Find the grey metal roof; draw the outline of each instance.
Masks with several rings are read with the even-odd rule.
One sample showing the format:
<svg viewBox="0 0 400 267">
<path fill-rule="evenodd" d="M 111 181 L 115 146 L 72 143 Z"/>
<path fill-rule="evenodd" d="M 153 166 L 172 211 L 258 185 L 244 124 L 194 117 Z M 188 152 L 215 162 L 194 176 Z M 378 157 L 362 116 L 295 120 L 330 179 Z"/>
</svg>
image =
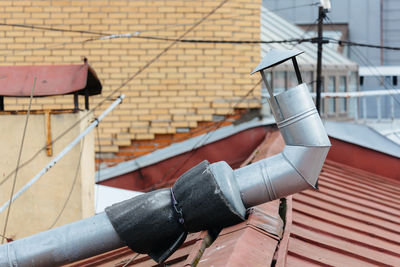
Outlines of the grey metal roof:
<svg viewBox="0 0 400 267">
<path fill-rule="evenodd" d="M 291 39 L 297 39 L 312 38 L 316 36 L 306 32 L 303 30 L 270 11 L 265 7 L 261 7 L 261 39 L 267 41 L 277 40 L 276 41 Z M 357 71 L 358 65 L 328 46 L 323 46 L 323 54 L 322 63 L 324 69 L 335 68 L 346 68 Z M 305 52 L 297 57 L 298 64 L 303 68 L 306 66 L 315 67 L 317 62 L 317 45 L 307 42 L 306 42 L 295 45 L 296 49 L 297 49 Z M 261 44 L 261 48 L 262 58 L 271 49 L 284 49 L 282 50 L 293 49 L 294 45 L 289 43 L 276 43 L 272 44 Z"/>
<path fill-rule="evenodd" d="M 295 50 L 286 50 L 274 49 L 270 49 L 267 53 L 262 59 L 258 66 L 253 70 L 251 74 L 252 74 L 263 69 L 269 68 L 284 62 L 289 59 L 303 53 L 303 51 Z"/>
<path fill-rule="evenodd" d="M 400 158 L 400 145 L 399 145 L 386 137 L 375 130 L 365 125 L 357 124 L 349 122 L 345 122 L 325 121 L 324 125 L 326 129 L 329 136 L 337 139 L 361 146 L 390 155 L 396 157 Z"/>
<path fill-rule="evenodd" d="M 271 125 L 275 123 L 275 119 L 271 117 L 260 120 L 256 119 L 237 125 L 230 125 L 216 130 L 211 133 L 213 134 L 208 136 L 205 142 L 201 142 L 207 134 L 205 134 L 177 143 L 171 145 L 162 149 L 160 149 L 148 154 L 129 161 L 124 162 L 112 167 L 102 169 L 95 174 L 96 182 L 99 182 L 110 179 L 117 176 L 131 172 L 136 170 L 156 163 L 174 156 L 182 154 L 196 148 L 212 143 L 230 136 L 245 130 L 261 126 Z"/>
</svg>

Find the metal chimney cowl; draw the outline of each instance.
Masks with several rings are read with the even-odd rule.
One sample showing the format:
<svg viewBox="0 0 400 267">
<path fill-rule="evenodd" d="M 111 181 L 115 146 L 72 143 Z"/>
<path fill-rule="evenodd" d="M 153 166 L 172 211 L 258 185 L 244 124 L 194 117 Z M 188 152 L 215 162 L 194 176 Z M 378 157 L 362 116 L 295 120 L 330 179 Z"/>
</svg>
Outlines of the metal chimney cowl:
<svg viewBox="0 0 400 267">
<path fill-rule="evenodd" d="M 184 241 L 188 232 L 194 232 L 202 230 L 217 230 L 244 221 L 247 208 L 293 194 L 309 188 L 316 188 L 319 174 L 330 147 L 330 143 L 307 87 L 302 81 L 295 57 L 302 52 L 289 50 L 285 51 L 271 50 L 252 73 L 260 71 L 270 95 L 270 103 L 275 119 L 286 144 L 284 152 L 233 171 L 226 162 L 209 163 L 204 161 L 182 175 L 170 189 L 162 189 L 147 193 L 107 208 L 106 212 L 87 219 L 44 232 L 0 246 L 0 266 L 57 266 L 93 256 L 126 245 L 136 252 L 149 254 L 156 262 L 164 262 Z M 264 70 L 290 59 L 293 61 L 299 85 L 275 96 L 265 77 Z"/>
</svg>

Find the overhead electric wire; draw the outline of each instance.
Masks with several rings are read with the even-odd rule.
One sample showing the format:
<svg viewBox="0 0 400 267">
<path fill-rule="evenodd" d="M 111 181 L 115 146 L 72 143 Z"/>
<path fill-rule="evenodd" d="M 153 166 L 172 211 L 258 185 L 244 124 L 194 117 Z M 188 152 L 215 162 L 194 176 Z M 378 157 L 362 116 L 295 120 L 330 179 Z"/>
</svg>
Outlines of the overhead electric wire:
<svg viewBox="0 0 400 267">
<path fill-rule="evenodd" d="M 393 50 L 400 51 L 400 47 L 389 46 L 385 46 L 369 44 L 356 42 L 349 41 L 343 40 L 339 40 L 332 38 L 328 38 L 326 37 L 323 39 L 334 42 L 342 46 L 346 45 L 347 46 L 357 46 L 362 47 L 373 48 L 389 50 Z"/>
<path fill-rule="evenodd" d="M 308 25 L 308 27 L 306 29 L 299 38 L 300 40 L 304 40 L 304 38 L 309 32 L 312 28 L 313 27 L 317 25 L 318 19 L 318 17 L 314 22 L 313 24 Z M 298 42 L 297 44 L 293 44 L 291 48 L 289 49 L 292 49 L 301 43 L 303 42 Z"/>
<path fill-rule="evenodd" d="M 161 185 L 165 180 L 169 180 L 175 177 L 176 175 L 189 160 L 197 153 L 197 149 L 203 146 L 212 136 L 215 132 L 215 130 L 219 128 L 227 119 L 229 115 L 234 115 L 234 111 L 236 107 L 237 107 L 256 89 L 258 85 L 260 85 L 262 80 L 260 79 L 244 96 L 239 99 L 232 108 L 233 111 L 225 115 L 224 119 L 216 123 L 212 130 L 207 131 L 202 138 L 199 139 L 187 153 L 186 158 L 181 161 L 177 162 L 174 166 L 169 169 L 165 173 L 153 186 L 153 188 Z M 175 171 L 171 174 L 170 176 L 171 171 Z"/>
<path fill-rule="evenodd" d="M 33 185 L 46 173 L 60 160 L 77 144 L 79 143 L 81 139 L 85 136 L 95 127 L 99 124 L 105 116 L 113 110 L 116 106 L 120 104 L 125 97 L 126 96 L 122 94 L 100 115 L 91 122 L 89 126 L 85 129 L 71 142 L 61 151 L 43 168 L 18 191 L 10 200 L 3 204 L 0 208 L 0 214 L 5 209 L 21 195 Z"/>
<path fill-rule="evenodd" d="M 4 23 L 0 23 L 0 26 L 4 26 L 24 28 L 42 30 L 49 31 L 66 32 L 84 34 L 89 34 L 102 36 L 106 35 L 110 35 L 110 33 L 100 32 L 101 31 L 82 30 L 78 30 L 59 28 L 43 25 L 33 25 L 14 23 L 6 23 L 2 22 Z M 294 6 L 268 10 L 268 12 L 274 12 L 279 11 L 290 10 L 299 8 L 304 7 L 319 5 L 318 1 L 313 3 Z M 138 33 L 145 32 L 151 32 L 151 31 L 167 29 L 175 27 L 186 26 L 191 26 L 197 23 L 190 24 L 186 23 L 184 24 L 179 24 L 165 25 L 165 26 L 149 30 L 143 30 L 137 31 Z M 251 16 L 256 14 L 252 13 L 250 14 L 239 14 L 231 16 L 211 19 L 207 21 L 211 21 L 227 19 L 244 16 Z M 204 12 L 195 12 L 193 13 L 200 14 L 204 14 Z M 246 10 L 246 8 L 241 7 L 240 10 Z M 254 9 L 249 9 L 250 11 L 254 11 Z"/>
<path fill-rule="evenodd" d="M 190 24 L 193 26 L 177 39 L 160 37 L 146 36 L 140 36 L 147 39 L 170 41 L 173 42 L 171 45 L 166 48 L 159 54 L 151 60 L 141 68 L 134 74 L 124 82 L 117 88 L 110 93 L 110 94 L 91 110 L 82 118 L 56 138 L 51 142 L 53 143 L 57 141 L 74 127 L 82 120 L 92 113 L 96 109 L 106 101 L 115 93 L 120 90 L 125 86 L 145 69 L 147 68 L 154 62 L 163 54 L 169 50 L 172 46 L 178 42 L 185 42 L 212 43 L 223 43 L 246 44 L 256 44 L 263 43 L 267 44 L 274 43 L 290 43 L 295 42 L 299 43 L 304 42 L 311 42 L 314 38 L 283 40 L 264 41 L 262 40 L 194 40 L 182 39 L 185 35 L 196 27 L 200 23 L 205 19 L 216 11 L 222 4 L 210 12 L 206 17 L 194 24 Z M 80 33 L 89 34 L 104 35 L 105 33 L 80 30 L 72 30 L 55 28 L 51 27 L 31 25 L 13 24 L 1 23 L 0 25 L 7 26 L 23 27 L 32 29 L 37 28 L 42 30 L 46 30 L 63 31 Z M 26 165 L 28 163 L 42 151 L 46 147 L 44 147 L 36 153 L 31 159 L 21 165 L 21 167 Z M 17 170 L 15 170 L 0 182 L 0 186 L 1 185 Z M 88 41 L 90 39 L 80 42 L 73 42 L 76 43 L 80 43 Z M 375 48 L 386 48 L 384 47 L 372 46 Z M 335 41 L 339 42 L 340 40 L 331 39 Z M 64 45 L 68 43 L 64 43 L 60 45 Z M 272 11 L 279 11 L 277 10 L 269 10 Z M 227 1 L 223 1 L 224 4 Z M 367 43 L 362 45 L 368 45 Z M 225 19 L 223 18 L 217 18 L 220 19 Z M 314 3 L 309 5 L 314 5 Z M 343 46 L 343 41 L 341 43 Z"/>
<path fill-rule="evenodd" d="M 383 76 L 385 75 L 380 74 L 379 70 L 372 64 L 371 63 L 362 53 L 353 48 L 351 48 L 356 56 L 357 56 L 364 65 L 371 70 L 375 70 L 375 73 L 379 75 L 375 76 L 376 75 L 372 76 L 379 81 L 381 81 L 379 77 L 378 76 L 384 77 Z M 390 88 L 387 87 L 387 83 L 384 81 L 383 80 L 383 85 L 384 89 L 389 91 L 390 89 L 400 91 L 400 90 L 395 88 L 390 85 L 389 86 Z M 395 101 L 400 107 L 400 100 L 397 99 L 394 94 L 389 94 Z"/>
<path fill-rule="evenodd" d="M 76 184 L 79 173 L 79 171 L 81 167 L 82 154 L 83 154 L 85 139 L 87 138 L 83 138 L 81 142 L 80 154 L 79 157 L 76 170 L 75 173 L 75 175 L 66 199 L 60 211 L 55 218 L 53 222 L 48 229 L 49 230 L 54 227 L 59 220 L 65 209 L 71 197 Z"/>
<path fill-rule="evenodd" d="M 370 60 L 366 57 L 357 49 L 350 46 L 350 48 L 359 59 L 367 68 L 375 70 L 375 73 L 379 75 L 377 76 L 383 76 L 376 67 L 372 64 Z M 386 84 L 386 81 L 383 81 L 383 85 L 385 90 L 389 90 L 391 89 L 396 90 L 400 90 L 393 87 L 389 84 L 390 85 L 388 86 L 392 88 L 388 88 Z M 333 25 L 333 23 L 331 19 L 327 16 L 325 16 L 325 18 L 330 25 Z M 396 103 L 400 105 L 400 101 L 392 94 L 389 95 L 396 101 Z M 380 79 L 376 76 L 374 76 L 374 77 L 380 81 Z"/>
<path fill-rule="evenodd" d="M 100 141 L 100 136 L 98 127 L 96 127 L 97 140 L 99 148 L 98 154 L 99 156 L 99 162 L 97 166 L 97 173 L 96 171 L 97 179 L 94 180 L 99 182 L 100 178 L 101 167 L 102 159 L 102 149 Z M 99 198 L 99 187 L 95 185 L 95 213 L 97 210 Z M 96 160 L 96 155 L 95 158 Z"/>
<path fill-rule="evenodd" d="M 7 228 L 11 209 L 11 200 L 13 199 L 15 190 L 19 166 L 22 154 L 23 147 L 24 145 L 27 128 L 28 123 L 30 114 L 33 96 L 33 93 L 36 86 L 36 76 L 33 81 L 33 85 L 31 91 L 28 109 L 27 112 L 23 131 L 22 136 L 19 152 L 17 160 L 16 169 L 11 190 L 10 199 L 9 197 L 10 204 L 7 209 L 3 231 L 2 236 L 2 240 L 1 244 L 5 243 L 4 242 L 4 238 L 6 235 Z"/>
<path fill-rule="evenodd" d="M 199 20 L 194 24 L 187 30 L 174 42 L 169 45 L 149 61 L 142 67 L 127 79 L 123 82 L 115 89 L 110 93 L 93 108 L 84 115 L 71 126 L 57 137 L 55 139 L 52 144 L 57 140 L 67 133 L 73 128 L 77 125 L 83 120 L 85 119 L 104 103 L 106 101 L 110 100 L 112 96 L 123 88 L 131 81 L 140 74 L 152 64 L 156 61 L 164 54 L 174 46 L 179 40 L 183 38 L 195 28 L 213 14 L 229 0 L 224 0 L 217 6 L 213 9 L 205 16 Z M 35 153 L 35 154 L 29 161 L 33 160 L 35 156 L 37 156 L 41 151 L 48 146 L 44 146 L 44 147 Z M 0 182 L 0 187 L 11 175 L 10 173 L 7 177 Z"/>
<path fill-rule="evenodd" d="M 86 43 L 91 41 L 98 40 L 111 39 L 109 38 L 100 38 L 114 35 L 128 35 L 126 34 L 117 34 L 95 31 L 66 29 L 53 27 L 42 25 L 32 25 L 12 23 L 0 23 L 0 26 L 16 27 L 41 30 L 48 31 L 65 32 L 98 35 L 99 38 L 94 38 L 86 39 L 82 41 L 70 42 L 66 42 L 57 44 L 50 46 L 45 45 L 45 46 L 38 48 L 34 48 L 15 51 L 18 53 L 22 53 L 28 51 L 33 51 L 49 49 L 53 50 L 59 47 L 63 48 L 65 46 L 69 44 Z M 152 37 L 142 36 L 138 35 L 145 32 L 150 32 L 169 29 L 184 26 L 190 26 L 194 24 L 185 23 L 187 24 L 181 24 L 165 25 L 162 27 L 157 28 L 148 30 L 139 30 L 134 33 L 129 34 L 135 34 L 137 38 L 151 39 L 156 40 L 157 37 Z M 280 8 L 267 11 L 269 12 L 273 12 L 294 9 L 310 6 L 314 6 L 320 4 L 316 1 L 315 3 L 300 5 L 290 7 Z M 215 21 L 245 16 L 252 16 L 256 13 L 251 13 L 249 14 L 241 14 L 230 16 L 212 19 L 208 19 L 208 21 Z M 250 44 L 250 42 L 246 42 L 242 44 Z M 170 40 L 164 40 L 167 41 L 172 41 Z M 240 9 L 243 10 L 243 8 Z"/>
</svg>

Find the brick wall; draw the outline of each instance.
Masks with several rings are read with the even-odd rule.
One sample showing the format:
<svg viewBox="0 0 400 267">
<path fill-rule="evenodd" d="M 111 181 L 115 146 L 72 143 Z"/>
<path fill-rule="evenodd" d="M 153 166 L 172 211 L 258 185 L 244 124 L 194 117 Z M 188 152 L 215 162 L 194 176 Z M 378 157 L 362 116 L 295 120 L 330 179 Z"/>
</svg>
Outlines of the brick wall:
<svg viewBox="0 0 400 267">
<path fill-rule="evenodd" d="M 130 146 L 134 140 L 151 140 L 157 135 L 174 134 L 182 128 L 196 128 L 201 122 L 212 121 L 214 115 L 224 115 L 232 113 L 232 107 L 258 82 L 259 76 L 249 76 L 250 71 L 259 63 L 260 47 L 254 44 L 178 43 L 119 91 L 127 96 L 122 105 L 105 118 L 99 128 L 97 148 L 100 143 L 102 152 L 118 152 L 121 146 Z M 95 31 L 109 34 L 130 33 L 137 32 L 137 36 L 152 36 L 176 38 L 218 5 L 221 1 L 107 1 L 103 0 L 81 1 L 2 1 L 0 3 L 0 23 L 32 25 L 41 25 L 69 30 Z M 80 64 L 85 56 L 97 73 L 103 85 L 103 95 L 91 98 L 91 107 L 95 106 L 111 92 L 168 46 L 172 42 L 135 38 L 84 41 L 99 36 L 85 33 L 53 31 L 5 26 L 1 26 L 0 37 L 0 65 L 68 64 Z M 260 38 L 259 11 L 260 13 L 261 0 L 230 0 L 184 38 L 189 39 L 234 39 L 239 40 Z M 33 109 L 64 108 L 73 108 L 72 96 L 42 98 L 34 101 Z M 237 108 L 248 108 L 259 107 L 260 91 L 258 87 L 247 99 L 239 104 Z M 7 110 L 27 108 L 29 99 L 5 98 L 5 106 Z M 99 115 L 111 101 L 106 101 L 94 114 Z"/>
</svg>

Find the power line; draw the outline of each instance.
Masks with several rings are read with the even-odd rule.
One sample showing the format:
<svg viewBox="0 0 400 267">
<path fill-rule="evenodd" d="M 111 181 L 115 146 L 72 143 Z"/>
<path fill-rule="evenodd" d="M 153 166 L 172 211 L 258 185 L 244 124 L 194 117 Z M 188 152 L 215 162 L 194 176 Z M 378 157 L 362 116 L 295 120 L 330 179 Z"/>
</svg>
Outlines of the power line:
<svg viewBox="0 0 400 267">
<path fill-rule="evenodd" d="M 323 39 L 334 42 L 342 46 L 346 45 L 347 46 L 355 46 L 371 48 L 383 49 L 390 50 L 400 51 L 400 47 L 387 46 L 383 46 L 370 44 L 361 43 L 349 41 L 342 40 L 338 40 L 333 38 L 327 38 L 327 37 Z"/>
<path fill-rule="evenodd" d="M 199 141 L 195 143 L 190 151 L 186 152 L 187 154 L 186 158 L 182 161 L 177 163 L 167 171 L 165 173 L 154 186 L 159 186 L 161 183 L 174 177 L 189 160 L 196 154 L 198 150 L 196 149 L 204 145 L 211 137 L 215 132 L 215 130 L 219 128 L 227 119 L 229 115 L 233 115 L 235 113 L 233 113 L 236 107 L 244 101 L 255 89 L 260 84 L 262 80 L 260 79 L 238 102 L 232 107 L 233 111 L 225 115 L 225 118 L 215 124 L 212 130 L 208 130 L 205 134 L 203 138 L 199 139 Z M 174 172 L 170 175 L 171 171 L 175 171 Z"/>
<path fill-rule="evenodd" d="M 366 65 L 369 69 L 374 69 L 379 76 L 383 76 L 384 75 L 380 75 L 380 73 L 378 69 L 371 64 L 371 62 L 360 52 L 355 49 L 352 49 L 355 55 L 359 58 L 362 63 Z M 389 95 L 395 100 L 398 105 L 400 105 L 400 101 L 392 94 Z M 385 90 L 389 90 L 388 86 L 387 88 L 387 84 L 384 80 L 383 85 Z M 381 80 L 376 76 L 372 76 L 375 78 L 379 81 Z M 391 86 L 390 85 L 391 89 L 398 90 L 400 89 L 393 88 L 392 86 Z"/>
<path fill-rule="evenodd" d="M 164 54 L 170 50 L 173 46 L 181 40 L 195 28 L 203 22 L 210 16 L 213 14 L 227 2 L 229 1 L 227 0 L 223 0 L 221 3 L 212 10 L 205 16 L 198 21 L 187 30 L 169 45 L 149 61 L 142 67 L 127 79 L 119 86 L 115 89 L 103 100 L 98 103 L 92 110 L 94 110 L 99 107 L 102 103 L 108 99 L 110 99 L 113 95 L 119 91 L 135 78 L 155 62 Z"/>
<path fill-rule="evenodd" d="M 350 46 L 357 46 L 371 48 L 383 49 L 392 50 L 400 50 L 400 47 L 386 46 L 376 45 L 363 43 L 348 41 L 344 40 L 340 40 L 332 38 L 325 37 L 324 40 L 329 42 L 331 41 L 336 43 L 341 46 L 345 46 L 343 45 Z M 334 24 L 330 18 L 328 17 L 330 16 L 325 16 L 326 20 L 330 25 L 334 25 Z"/>
<path fill-rule="evenodd" d="M 106 97 L 101 101 L 93 108 L 85 114 L 83 116 L 67 129 L 52 141 L 52 145 L 71 130 L 83 120 L 87 118 L 90 115 L 106 101 L 111 100 L 112 96 L 123 88 L 131 81 L 140 74 L 152 64 L 156 61 L 164 54 L 174 46 L 179 40 L 183 38 L 195 28 L 213 14 L 229 0 L 224 0 L 217 6 L 212 10 L 205 16 L 199 20 L 194 24 L 187 30 L 175 41 L 165 48 L 142 67 L 127 79 L 123 82 Z M 24 166 L 33 160 L 41 151 L 48 146 L 44 146 L 44 147 L 36 152 L 28 161 L 23 164 Z M 12 174 L 10 174 L 0 182 L 0 186 L 7 180 L 10 178 Z"/>
<path fill-rule="evenodd" d="M 12 202 L 11 201 L 13 198 L 15 189 L 19 166 L 22 154 L 23 147 L 24 145 L 26 132 L 29 119 L 34 90 L 36 86 L 36 76 L 33 81 L 33 85 L 31 91 L 29 104 L 28 109 L 26 116 L 25 123 L 23 131 L 22 138 L 19 151 L 16 170 L 11 190 L 10 199 L 10 204 L 7 209 L 7 213 L 6 215 L 5 222 L 2 235 L 2 241 L 1 243 L 3 244 L 8 224 L 11 207 Z"/>
<path fill-rule="evenodd" d="M 49 229 L 53 228 L 58 221 L 65 210 L 66 207 L 71 197 L 76 184 L 79 172 L 81 165 L 82 156 L 84 148 L 83 148 L 86 137 L 85 139 L 84 137 L 81 143 L 80 153 L 77 166 L 75 173 L 74 179 L 71 185 L 69 192 L 65 201 L 60 211 L 53 222 L 48 229 Z"/>
<path fill-rule="evenodd" d="M 0 26 L 18 27 L 21 28 L 33 29 L 49 31 L 65 32 L 85 34 L 99 35 L 100 36 L 109 35 L 109 33 L 101 32 L 97 31 L 81 30 L 66 29 L 46 26 L 44 25 L 33 25 L 13 23 L 0 23 Z M 313 6 L 319 5 L 318 1 L 313 3 L 294 6 L 268 10 L 268 12 L 274 12 L 279 11 L 290 10 L 304 7 Z M 158 28 L 149 30 L 145 30 L 137 31 L 137 33 L 148 32 L 176 27 L 194 25 L 195 24 L 182 24 L 166 25 L 163 27 Z M 251 16 L 255 14 L 253 13 L 249 14 L 240 14 L 232 16 L 218 18 L 210 19 L 208 20 L 211 21 L 225 19 L 227 19 L 244 16 Z M 245 10 L 246 8 L 241 7 L 240 10 Z M 248 10 L 254 11 L 254 9 L 250 9 Z"/>
<path fill-rule="evenodd" d="M 0 208 L 0 213 L 5 209 L 22 194 L 32 186 L 38 180 L 47 172 L 61 159 L 85 136 L 95 127 L 100 123 L 105 116 L 113 110 L 116 106 L 120 104 L 125 97 L 126 96 L 122 94 L 99 116 L 85 129 L 70 143 L 60 152 L 38 173 L 23 186 L 10 200 L 3 204 Z"/>
<path fill-rule="evenodd" d="M 98 151 L 99 157 L 99 162 L 97 166 L 97 181 L 101 180 L 100 179 L 101 166 L 102 158 L 102 147 L 101 147 L 99 131 L 98 127 L 96 127 L 97 140 L 99 148 L 99 153 Z M 97 209 L 99 198 L 99 186 L 95 187 L 95 211 L 96 213 Z"/>
<path fill-rule="evenodd" d="M 302 7 L 317 6 L 321 4 L 318 2 L 313 2 L 315 3 L 307 4 L 299 5 L 290 7 L 278 8 L 279 9 L 268 10 L 271 12 L 275 12 L 279 11 L 290 10 L 300 8 Z"/>
<path fill-rule="evenodd" d="M 100 106 L 106 101 L 111 99 L 112 96 L 124 87 L 138 75 L 141 73 L 165 53 L 182 38 L 185 36 L 205 20 L 229 0 L 224 0 L 216 7 L 204 17 L 195 24 L 178 38 L 175 42 L 171 44 L 149 61 L 142 67 L 119 86 L 109 94 L 106 98 L 101 101 L 93 108 L 88 112 L 80 119 L 77 121 L 70 127 L 59 136 L 63 136 L 84 119 L 92 113 Z M 37 152 L 34 156 L 36 156 L 41 150 L 45 149 L 46 145 L 42 149 Z M 8 177 L 6 177 L 0 184 L 3 184 Z M 52 143 L 56 142 L 57 137 Z M 32 156 L 31 160 L 34 158 Z"/>
<path fill-rule="evenodd" d="M 299 38 L 301 40 L 305 39 L 304 38 L 309 32 L 312 28 L 313 27 L 317 24 L 318 20 L 318 17 L 312 24 L 308 25 L 307 29 L 305 30 Z M 298 43 L 293 45 L 290 49 L 292 49 L 298 45 L 299 44 L 301 43 L 299 41 Z"/>
<path fill-rule="evenodd" d="M 359 59 L 362 63 L 370 69 L 374 69 L 377 74 L 379 74 L 379 76 L 383 76 L 375 66 L 371 63 L 369 59 L 362 54 L 358 49 L 352 49 L 351 45 L 350 48 Z M 330 25 L 333 25 L 333 23 L 331 19 L 327 16 L 325 16 L 325 17 L 327 21 Z M 392 94 L 389 95 L 400 105 L 400 101 Z M 384 88 L 385 90 L 389 90 L 389 89 L 386 85 L 386 81 L 383 82 Z M 388 86 L 392 88 L 390 89 L 399 90 L 394 88 L 391 85 Z M 380 79 L 376 76 L 373 76 L 378 80 Z"/>
<path fill-rule="evenodd" d="M 36 29 L 49 31 L 66 32 L 76 33 L 87 34 L 104 35 L 104 33 L 100 32 L 91 31 L 79 30 L 74 30 L 58 28 L 51 27 L 39 25 L 28 25 L 24 24 L 6 23 L 0 23 L 0 26 L 7 26 L 23 28 Z"/>
</svg>

